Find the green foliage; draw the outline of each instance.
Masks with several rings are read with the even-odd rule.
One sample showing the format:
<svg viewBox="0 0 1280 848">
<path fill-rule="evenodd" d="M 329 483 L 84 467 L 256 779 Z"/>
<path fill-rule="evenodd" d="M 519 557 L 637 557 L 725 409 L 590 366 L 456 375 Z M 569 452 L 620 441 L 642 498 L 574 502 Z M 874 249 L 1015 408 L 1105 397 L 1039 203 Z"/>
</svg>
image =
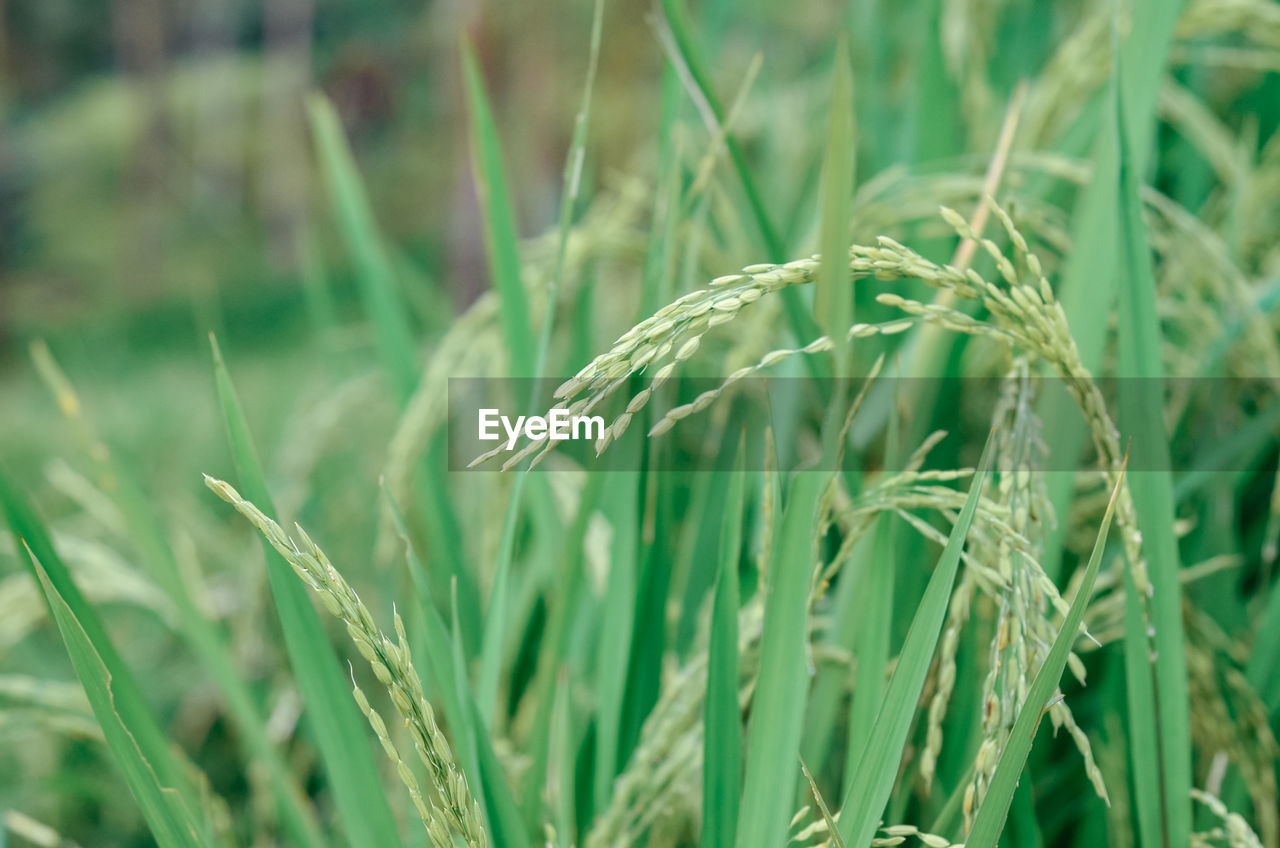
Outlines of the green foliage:
<svg viewBox="0 0 1280 848">
<path fill-rule="evenodd" d="M 350 698 L 337 661 L 316 612 L 287 562 L 264 541 L 263 547 L 271 589 L 291 665 L 307 708 L 307 716 L 334 789 L 335 799 L 352 842 L 360 844 L 396 845 L 400 840 L 368 744 L 366 732 Z M 272 510 L 270 495 L 242 407 L 216 341 L 211 337 L 216 385 L 232 453 L 241 482 L 251 498 Z"/>
<path fill-rule="evenodd" d="M 878 709 L 870 733 L 862 740 L 862 748 L 851 771 L 840 823 L 840 834 L 846 845 L 868 844 L 875 832 L 885 805 L 888 801 L 913 717 L 913 705 L 918 702 L 937 642 L 963 549 L 989 469 L 991 445 L 989 441 L 965 502 L 914 615 L 896 665 Z"/>
<path fill-rule="evenodd" d="M 663 0 L 643 27 L 630 7 L 596 2 L 490 8 L 460 31 L 437 12 L 316 10 L 314 55 L 273 17 L 259 47 L 132 69 L 41 100 L 24 65 L 9 120 L 17 166 L 0 156 L 0 192 L 15 195 L 16 228 L 0 220 L 8 331 L 32 344 L 32 365 L 4 362 L 0 503 L 11 537 L 0 548 L 0 827 L 38 844 L 466 846 L 975 846 L 1280 847 L 1279 479 L 1274 374 L 1280 373 L 1280 139 L 1279 16 L 1267 0 L 1030 5 L 926 0 L 826 8 Z M 505 414 L 536 415 L 549 403 L 604 420 L 593 445 L 528 436 L 476 458 L 460 437 L 473 426 L 453 378 L 485 380 Z M 215 342 L 212 393 L 203 338 L 211 328 L 235 355 L 236 386 Z M 372 39 L 362 54 L 344 49 L 346 25 Z M 210 476 L 231 459 L 240 491 Z M 306 93 L 312 62 L 325 92 Z"/>
<path fill-rule="evenodd" d="M 829 478 L 822 473 L 802 472 L 791 483 L 768 568 L 758 688 L 753 704 L 746 745 L 744 783 L 736 844 L 740 847 L 777 845 L 785 839 L 797 779 L 796 766 L 807 698 L 806 627 L 808 593 L 815 556 L 818 500 Z"/>
<path fill-rule="evenodd" d="M 485 217 L 485 240 L 493 286 L 500 294 L 501 312 L 512 376 L 529 376 L 528 367 L 534 360 L 534 347 L 526 295 L 517 248 L 517 239 L 507 179 L 502 161 L 498 133 L 482 80 L 474 49 L 468 41 L 461 43 L 462 63 L 468 101 L 473 169 L 476 189 Z"/>
<path fill-rule="evenodd" d="M 209 845 L 209 823 L 200 815 L 195 788 L 169 750 L 162 729 L 147 705 L 142 689 L 113 646 L 93 606 L 82 596 L 70 573 L 57 554 L 41 521 L 4 477 L 0 475 L 0 501 L 21 560 L 36 579 L 113 756 L 153 835 L 162 848 Z M 47 571 L 41 557 L 50 564 Z"/>
<path fill-rule="evenodd" d="M 745 476 L 741 446 L 738 459 L 730 478 L 725 498 L 725 514 L 719 552 L 719 570 L 714 597 L 708 653 L 707 691 L 704 723 L 706 728 L 703 783 L 703 820 L 700 843 L 704 848 L 735 843 L 741 789 L 742 756 L 740 732 L 738 619 L 740 606 L 739 562 L 741 558 Z"/>
<path fill-rule="evenodd" d="M 1109 529 L 1113 517 L 1116 498 L 1121 489 L 1117 485 L 1107 506 L 1098 536 L 1075 598 L 1054 641 L 1048 657 L 1032 682 L 1026 705 L 1019 713 L 1010 735 L 1010 740 L 998 764 L 985 800 L 976 818 L 967 844 L 979 846 L 996 846 L 998 842 L 1038 726 L 1051 703 L 1088 604 L 1098 575 Z"/>
<path fill-rule="evenodd" d="M 328 101 L 317 95 L 308 100 L 308 112 L 335 214 L 339 218 L 340 230 L 357 267 L 357 277 L 366 311 L 375 328 L 375 335 L 381 359 L 395 394 L 403 400 L 408 398 L 417 384 L 417 358 L 412 335 L 391 262 L 384 246 L 366 194 L 334 109 Z"/>
<path fill-rule="evenodd" d="M 1130 723 L 1157 717 L 1155 730 L 1159 746 L 1160 770 L 1148 772 L 1134 761 L 1139 806 L 1161 811 L 1161 836 L 1144 832 L 1144 842 L 1175 845 L 1190 839 L 1191 757 L 1187 675 L 1182 617 L 1182 595 L 1179 577 L 1180 559 L 1173 523 L 1175 514 L 1167 438 L 1162 420 L 1149 411 L 1161 407 L 1164 393 L 1160 331 L 1154 274 L 1142 213 L 1136 169 L 1143 159 L 1133 154 L 1134 133 L 1125 112 L 1121 86 L 1116 99 L 1119 142 L 1121 284 L 1119 293 L 1118 368 L 1120 376 L 1134 378 L 1135 388 L 1122 394 L 1119 403 L 1119 423 L 1143 467 L 1156 469 L 1136 475 L 1132 484 L 1134 503 L 1148 561 L 1152 595 L 1147 610 L 1151 642 L 1130 640 L 1126 650 L 1153 655 L 1154 699 L 1138 699 L 1130 704 Z"/>
</svg>

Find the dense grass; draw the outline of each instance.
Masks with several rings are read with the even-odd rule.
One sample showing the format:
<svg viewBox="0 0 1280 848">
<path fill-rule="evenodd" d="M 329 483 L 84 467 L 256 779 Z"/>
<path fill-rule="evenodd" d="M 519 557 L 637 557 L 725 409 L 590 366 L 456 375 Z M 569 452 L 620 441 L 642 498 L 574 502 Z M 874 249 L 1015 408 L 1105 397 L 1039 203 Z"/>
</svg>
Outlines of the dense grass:
<svg viewBox="0 0 1280 848">
<path fill-rule="evenodd" d="M 15 323 L 28 346 L 5 374 L 0 503 L 10 533 L 0 546 L 0 845 L 325 846 L 802 846 L 1279 846 L 1280 607 L 1275 568 L 1280 527 L 1279 324 L 1280 8 L 1263 0 L 1059 4 L 855 3 L 835 17 L 662 0 L 644 47 L 665 63 L 643 86 L 660 108 L 625 118 L 642 156 L 613 162 L 594 141 L 622 117 L 601 77 L 628 23 L 599 0 L 583 13 L 562 170 L 547 233 L 521 240 L 514 105 L 492 92 L 482 42 L 450 33 L 489 287 L 456 313 L 458 286 L 429 276 L 392 233 L 354 141 L 323 93 L 304 103 L 319 216 L 299 237 L 295 287 L 278 296 L 193 296 L 150 347 L 130 336 L 131 316 L 98 326 Z M 465 471 L 448 385 L 451 377 L 526 378 L 488 383 L 506 412 L 537 413 L 551 403 L 605 417 L 593 452 L 527 439 Z"/>
</svg>

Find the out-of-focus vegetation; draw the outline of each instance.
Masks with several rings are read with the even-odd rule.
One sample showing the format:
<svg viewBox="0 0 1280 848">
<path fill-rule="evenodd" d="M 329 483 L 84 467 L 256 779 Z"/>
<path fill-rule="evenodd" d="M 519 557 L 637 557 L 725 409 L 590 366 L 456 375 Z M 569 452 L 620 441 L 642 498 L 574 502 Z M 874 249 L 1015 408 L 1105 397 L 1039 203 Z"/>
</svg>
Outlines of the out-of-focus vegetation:
<svg viewBox="0 0 1280 848">
<path fill-rule="evenodd" d="M 1280 379 L 1280 5 L 1265 0 L 1113 1 L 935 0 L 833 4 L 665 0 L 467 5 L 325 0 L 6 2 L 0 13 L 0 505 L 8 530 L 0 555 L 0 844 L 85 845 L 807 845 L 1279 845 L 1280 597 L 1275 585 L 1280 516 L 1275 379 Z M 555 377 L 562 401 L 610 411 L 598 452 L 548 452 L 539 471 L 466 472 L 446 429 L 449 377 Z M 817 396 L 821 414 L 784 402 L 768 414 L 715 385 L 758 375 L 784 377 L 783 400 Z M 975 409 L 965 378 L 996 380 L 994 401 Z M 516 381 L 504 403 L 524 406 L 528 384 Z M 960 434 L 993 429 L 985 451 Z"/>
<path fill-rule="evenodd" d="M 346 258 L 331 243 L 332 231 L 312 163 L 302 96 L 316 88 L 336 102 L 398 262 L 423 291 L 435 284 L 451 295 L 450 310 L 440 310 L 421 292 L 418 303 L 437 331 L 484 286 L 456 54 L 456 39 L 464 32 L 481 46 L 505 130 L 523 141 L 509 150 L 522 221 L 531 232 L 546 226 L 555 216 L 560 157 L 571 129 L 582 54 L 571 47 L 587 33 L 582 3 L 543 9 L 516 7 L 495 14 L 444 5 L 364 4 L 284 0 L 264 4 L 144 2 L 6 4 L 4 95 L 6 128 L 0 171 L 5 194 L 3 327 L 10 340 L 86 322 L 168 346 L 194 337 L 192 323 L 253 321 L 299 329 L 304 317 L 298 280 L 311 252 L 332 273 L 336 296 L 349 289 Z M 600 70 L 615 105 L 625 92 L 630 110 L 602 101 L 597 138 L 620 164 L 644 144 L 629 125 L 656 102 L 653 72 L 659 65 L 643 29 L 626 32 Z M 633 4 L 615 7 L 620 22 L 642 27 L 643 9 Z"/>
</svg>

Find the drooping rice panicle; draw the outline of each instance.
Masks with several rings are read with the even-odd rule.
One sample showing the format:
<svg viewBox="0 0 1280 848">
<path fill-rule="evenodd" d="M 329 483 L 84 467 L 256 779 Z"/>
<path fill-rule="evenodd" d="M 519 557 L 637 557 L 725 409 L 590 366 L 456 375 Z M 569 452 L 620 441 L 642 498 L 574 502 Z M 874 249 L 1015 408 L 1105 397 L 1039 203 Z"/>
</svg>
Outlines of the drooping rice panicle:
<svg viewBox="0 0 1280 848">
<path fill-rule="evenodd" d="M 435 721 L 435 712 L 423 693 L 421 681 L 413 664 L 398 612 L 395 616 L 397 642 L 392 642 L 375 624 L 369 611 L 325 555 L 298 524 L 296 540 L 287 535 L 278 524 L 245 499 L 228 483 L 205 475 L 205 485 L 249 520 L 281 555 L 320 600 L 327 611 L 344 623 L 351 639 L 380 682 L 387 688 L 394 706 L 406 722 L 421 762 L 427 766 L 432 780 L 431 798 L 425 802 L 409 769 L 395 757 L 398 772 L 409 790 L 435 843 L 443 848 L 452 844 L 449 831 L 457 831 L 470 846 L 485 846 L 486 838 L 479 806 L 455 760 L 452 749 Z M 356 686 L 355 697 L 385 749 L 390 743 L 380 720 Z"/>
</svg>

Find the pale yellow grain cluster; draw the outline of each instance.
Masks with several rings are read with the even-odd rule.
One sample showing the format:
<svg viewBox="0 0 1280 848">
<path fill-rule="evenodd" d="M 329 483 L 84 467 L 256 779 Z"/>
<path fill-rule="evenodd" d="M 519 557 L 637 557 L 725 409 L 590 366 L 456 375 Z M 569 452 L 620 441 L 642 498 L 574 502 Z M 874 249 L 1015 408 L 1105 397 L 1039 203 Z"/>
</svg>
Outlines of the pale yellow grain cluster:
<svg viewBox="0 0 1280 848">
<path fill-rule="evenodd" d="M 1202 790 L 1192 789 L 1192 798 L 1204 806 L 1221 821 L 1222 825 L 1209 831 L 1192 834 L 1191 841 L 1192 846 L 1211 846 L 1223 841 L 1231 848 L 1263 848 L 1263 843 L 1242 816 L 1229 810 L 1219 798 Z"/>
<path fill-rule="evenodd" d="M 295 525 L 297 540 L 289 537 L 277 523 L 244 498 L 229 484 L 205 475 L 206 485 L 245 516 L 316 594 L 327 611 L 345 623 L 348 634 L 380 683 L 385 686 L 398 713 L 405 721 L 421 761 L 427 768 L 431 783 L 429 792 L 422 792 L 411 770 L 401 759 L 381 719 L 357 685 L 353 691 L 358 704 L 411 795 L 436 848 L 452 848 L 455 831 L 470 847 L 487 845 L 481 811 L 457 765 L 451 748 L 436 722 L 433 709 L 423 693 L 421 681 L 413 664 L 400 616 L 395 614 L 396 643 L 391 641 L 375 624 L 366 606 L 324 554 L 299 525 Z"/>
<path fill-rule="evenodd" d="M 1010 524 L 1031 548 L 1021 548 L 1002 538 L 993 548 L 981 549 L 979 556 L 995 562 L 1002 584 L 997 593 L 996 632 L 988 653 L 988 668 L 978 704 L 982 737 L 962 802 L 966 833 L 971 826 L 1018 715 L 1028 707 L 1027 694 L 1058 632 L 1052 620 L 1055 613 L 1064 614 L 1067 606 L 1037 561 L 1047 524 L 1053 518 L 1042 476 L 1032 470 L 1043 465 L 1044 446 L 1039 437 L 1039 422 L 1034 413 L 1030 368 L 1025 358 L 1018 357 L 1004 380 L 1004 389 L 994 417 L 998 435 L 997 458 L 999 501 L 1008 506 Z M 954 657 L 948 657 L 949 623 L 940 657 L 939 684 L 929 713 L 927 747 L 921 763 L 921 775 L 927 782 L 933 779 L 932 767 L 941 744 L 941 723 L 946 704 L 939 702 L 949 680 L 954 680 Z M 1066 702 L 1058 698 L 1048 710 L 1055 729 L 1065 728 L 1083 757 L 1086 772 L 1100 798 L 1110 803 L 1103 776 L 1095 761 L 1089 739 L 1078 726 Z M 1067 660 L 1072 673 L 1084 683 L 1084 665 L 1073 652 Z M 1091 638 L 1082 628 L 1082 637 Z"/>
<path fill-rule="evenodd" d="M 609 424 L 595 446 L 598 454 L 626 430 L 633 416 L 646 405 L 651 395 L 673 375 L 678 365 L 695 354 L 706 332 L 733 320 L 740 312 L 766 295 L 787 287 L 815 281 L 820 259 L 816 256 L 780 265 L 750 265 L 739 273 L 715 278 L 707 289 L 690 292 L 638 324 L 618 338 L 608 352 L 598 356 L 556 390 L 555 398 L 566 403 L 568 415 L 586 415 L 617 390 L 632 375 L 650 368 L 655 369 L 649 387 L 629 403 L 627 409 Z M 507 470 L 531 455 L 536 463 L 556 443 L 545 437 L 530 442 L 504 461 L 503 468 Z M 504 445 L 474 459 L 474 466 L 506 452 Z"/>
</svg>

